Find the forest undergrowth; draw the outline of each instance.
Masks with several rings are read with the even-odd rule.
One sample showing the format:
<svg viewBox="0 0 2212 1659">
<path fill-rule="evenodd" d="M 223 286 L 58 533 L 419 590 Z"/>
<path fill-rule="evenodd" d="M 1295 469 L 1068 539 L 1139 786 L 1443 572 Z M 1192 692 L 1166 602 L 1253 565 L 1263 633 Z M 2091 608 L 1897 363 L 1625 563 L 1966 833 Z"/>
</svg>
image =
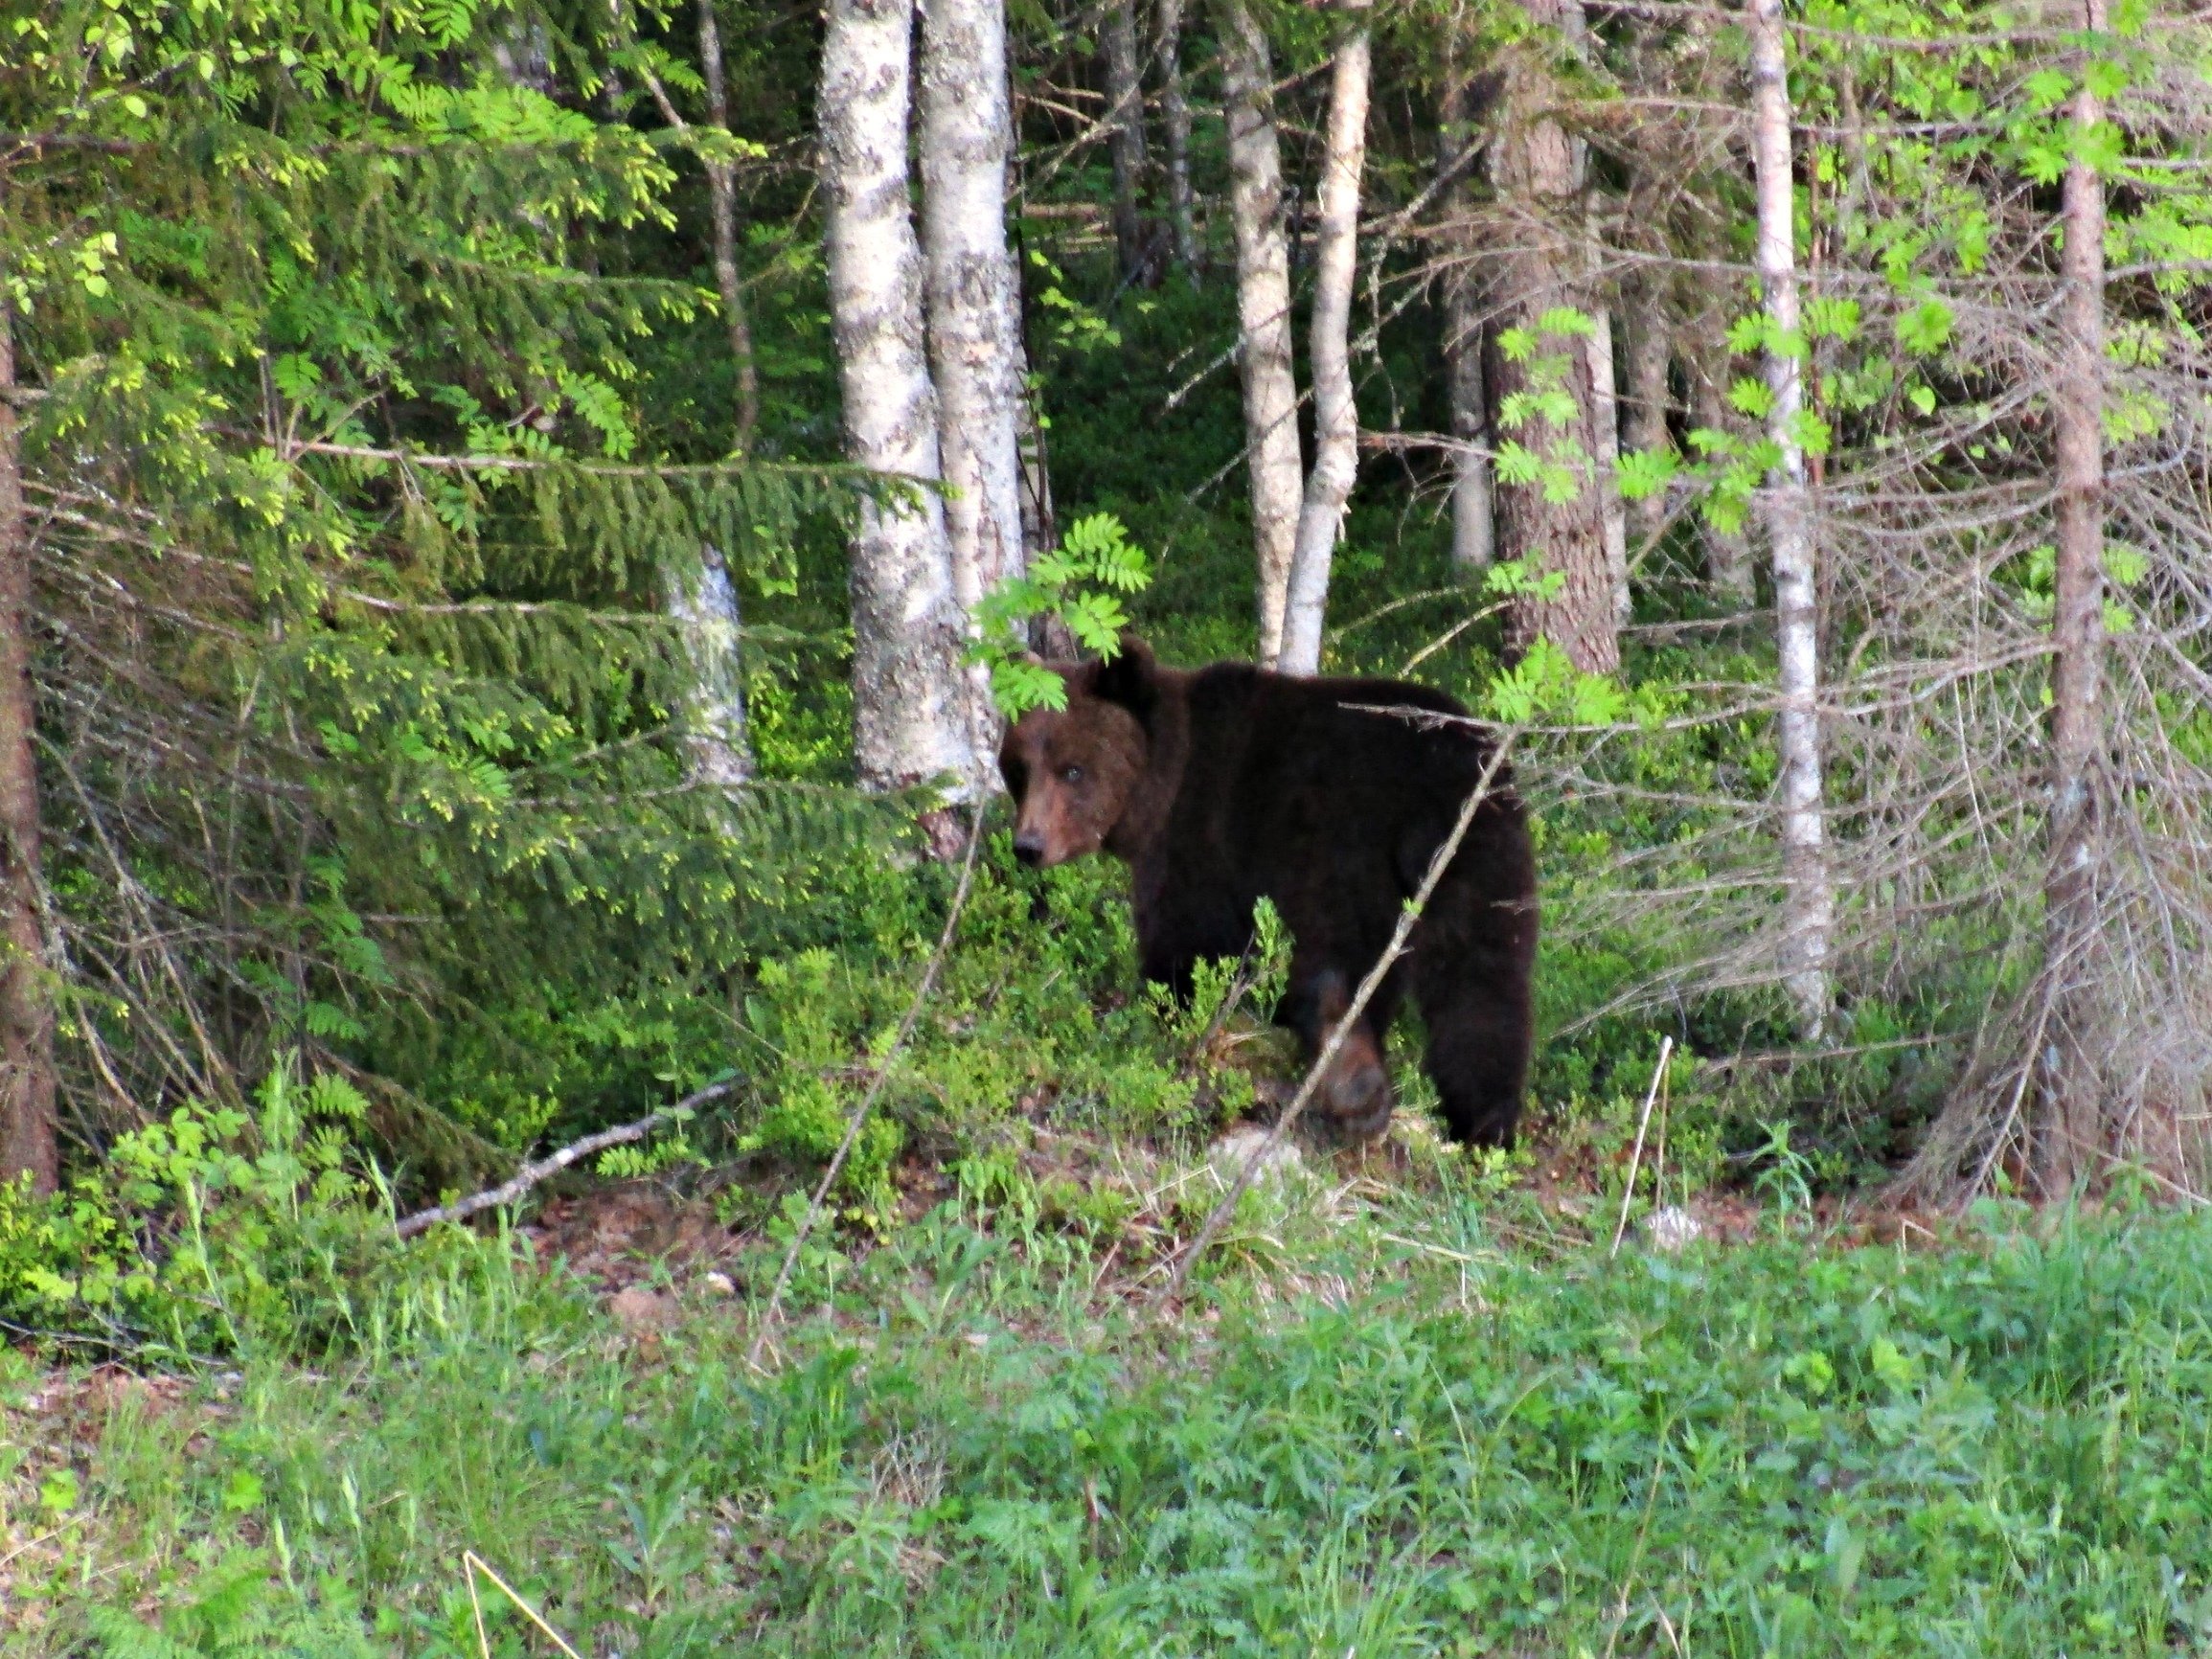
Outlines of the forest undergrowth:
<svg viewBox="0 0 2212 1659">
<path fill-rule="evenodd" d="M 3 1362 L 6 1639 L 11 1652 L 513 1654 L 589 1653 L 2172 1653 L 2212 1638 L 2212 1473 L 2201 1409 L 2212 1364 L 2206 1220 L 2172 1211 L 2043 1218 L 1988 1200 L 1932 1248 L 1841 1241 L 1801 1209 L 1771 1207 L 1746 1239 L 1657 1252 L 1636 1232 L 1614 1257 L 1608 1214 L 1577 1220 L 1406 1133 L 1364 1168 L 1305 1163 L 1256 1189 L 1180 1308 L 1153 1300 L 1145 1264 L 1220 1183 L 1203 1159 L 1150 1158 L 1092 1141 L 1093 1161 L 981 1156 L 953 1163 L 942 1198 L 807 1254 L 763 1370 L 745 1352 L 778 1239 L 630 1264 L 618 1293 L 559 1259 L 553 1232 L 439 1236 L 308 1310 L 340 1315 L 344 1340 L 305 1345 L 300 1306 L 240 1326 L 228 1354 L 181 1369 Z"/>
<path fill-rule="evenodd" d="M 1010 156 L 969 155 L 1016 290 L 991 428 L 1022 473 L 1019 578 L 962 596 L 944 533 L 945 610 L 865 602 L 930 512 L 951 418 L 917 468 L 859 442 L 889 370 L 860 375 L 847 198 L 942 207 L 946 145 L 858 193 L 824 119 L 907 77 L 825 67 L 851 5 L 249 7 L 119 0 L 22 21 L 0 79 L 0 535 L 2 689 L 0 823 L 0 1122 L 39 1131 L 0 1191 L 0 1649 L 11 1655 L 1330 1654 L 2176 1654 L 2212 1651 L 2212 1221 L 2204 1208 L 2206 672 L 2204 39 L 2189 8 L 2086 5 L 2080 23 L 1973 6 L 1023 6 L 1007 16 Z M 1180 1005 L 1139 982 L 1126 873 L 1108 860 L 1020 870 L 995 796 L 949 862 L 940 784 L 989 780 L 980 718 L 949 766 L 879 739 L 919 708 L 889 646 L 958 687 L 1038 586 L 1107 645 L 1126 620 L 1173 666 L 1268 656 L 1260 430 L 1319 477 L 1326 625 L 1306 668 L 1419 679 L 1508 729 L 1541 874 L 1535 1063 L 1518 1149 L 1476 1154 L 1439 1138 L 1414 1014 L 1387 1036 L 1401 1107 L 1381 1144 L 1276 1157 L 1200 1260 L 1192 1246 L 1299 1083 L 1274 919 Z M 1322 222 L 1336 67 L 1379 66 L 1365 198 Z M 596 1154 L 462 1226 L 401 1224 L 610 1131 Z M 913 412 L 954 312 L 938 293 L 902 338 Z M 2056 690 L 2060 613 L 2109 700 Z M 1278 203 L 1275 314 L 1242 295 Z M 1283 342 L 1274 423 L 1254 420 L 1261 330 Z M 2061 292 L 2109 317 L 2053 357 Z M 971 57 L 924 37 L 925 102 Z M 1542 134 L 1573 177 L 1541 186 L 1515 147 Z M 1819 545 L 1785 532 L 1809 461 Z M 1790 808 L 1792 709 L 1815 797 Z M 2059 808 L 2104 753 L 2100 806 Z"/>
<path fill-rule="evenodd" d="M 247 1100 L 181 1106 L 124 1133 L 54 1201 L 0 1206 L 0 1319 L 22 1344 L 0 1359 L 0 1637 L 23 1654 L 884 1652 L 2168 1652 L 2212 1637 L 2203 1220 L 2149 1209 L 2155 1177 L 2119 1181 L 2094 1216 L 2036 1216 L 2000 1194 L 1963 1218 L 1881 1198 L 2014 967 L 1970 921 L 1932 923 L 1906 971 L 1859 973 L 1824 1054 L 1800 1050 L 1772 983 L 1637 998 L 1691 948 L 1633 889 L 1696 881 L 1724 823 L 1704 801 L 1760 787 L 1772 760 L 1759 722 L 1666 722 L 1757 636 L 1718 621 L 1689 652 L 1663 621 L 1630 635 L 1636 741 L 1558 739 L 1527 771 L 1545 880 L 1537 1069 L 1522 1149 L 1476 1158 L 1436 1138 L 1411 1014 L 1392 1036 L 1399 1125 L 1370 1152 L 1304 1151 L 1248 1194 L 1182 1304 L 1160 1301 L 1168 1272 L 1297 1078 L 1291 1041 L 1266 1024 L 1288 943 L 1266 927 L 1250 960 L 1212 966 L 1188 1008 L 1139 986 L 1124 875 L 1106 860 L 1024 873 L 995 815 L 942 972 L 795 1269 L 756 1368 L 764 1307 L 821 1170 L 914 995 L 957 881 L 888 827 L 817 829 L 739 877 L 734 961 L 629 951 L 623 920 L 567 906 L 562 949 L 466 965 L 462 1019 L 435 1028 L 404 997 L 364 1002 L 340 1049 L 276 1057 Z M 1131 373 L 1204 324 L 1196 296 L 1131 305 L 1115 367 L 1070 351 L 1057 441 L 1066 498 L 1123 519 L 1157 573 L 1130 608 L 1171 662 L 1247 652 L 1243 528 L 1214 499 L 1125 481 L 1197 478 L 1237 454 L 1227 388 L 1151 420 L 1170 388 Z M 1361 492 L 1338 571 L 1334 667 L 1417 674 L 1483 706 L 1500 676 L 1494 628 L 1467 631 L 1434 509 L 1410 475 Z M 836 788 L 851 718 L 832 662 L 840 551 L 802 541 L 792 590 L 764 601 L 748 682 L 753 738 L 770 787 Z M 708 1087 L 713 1105 L 599 1159 L 520 1221 L 395 1243 L 393 1219 L 544 1147 Z M 445 1127 L 396 1135 L 376 1078 L 400 1078 Z M 1654 567 L 1642 595 L 1654 618 L 1700 615 L 1699 587 Z"/>
<path fill-rule="evenodd" d="M 29 1654 L 832 1652 L 2170 1653 L 2212 1638 L 2212 1465 L 2201 1408 L 2212 1369 L 2206 1220 L 2123 1187 L 2094 1215 L 1987 1199 L 1966 1216 L 1846 1210 L 1841 1144 L 1801 1143 L 1768 1072 L 1597 1034 L 1551 1043 L 1523 1148 L 1476 1159 L 1437 1139 L 1406 1030 L 1393 1046 L 1406 1105 L 1380 1148 L 1295 1153 L 1250 1192 L 1181 1303 L 1162 1297 L 1167 1273 L 1295 1074 L 1288 1041 L 1261 1021 L 1284 942 L 1208 970 L 1190 1008 L 1133 991 L 1127 905 L 1109 865 L 1018 872 L 995 833 L 939 982 L 778 1309 L 764 1307 L 848 1102 L 914 991 L 953 873 L 921 864 L 852 899 L 876 929 L 873 959 L 805 944 L 760 966 L 729 1079 L 750 1104 L 630 1149 L 522 1223 L 393 1241 L 397 1188 L 355 1151 L 360 1098 L 339 1079 L 273 1074 L 244 1113 L 187 1112 L 117 1145 L 109 1177 L 0 1236 L 18 1291 L 4 1316 L 48 1340 L 0 1359 L 0 1596 L 8 1650 Z"/>
</svg>

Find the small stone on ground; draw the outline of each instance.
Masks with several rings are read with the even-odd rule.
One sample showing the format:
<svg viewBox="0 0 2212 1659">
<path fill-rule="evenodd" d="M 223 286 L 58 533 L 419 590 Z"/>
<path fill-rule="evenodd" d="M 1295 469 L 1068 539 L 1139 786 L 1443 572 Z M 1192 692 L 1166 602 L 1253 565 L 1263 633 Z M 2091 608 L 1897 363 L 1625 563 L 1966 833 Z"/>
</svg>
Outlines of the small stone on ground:
<svg viewBox="0 0 2212 1659">
<path fill-rule="evenodd" d="M 1703 1236 L 1703 1227 L 1695 1216 L 1680 1207 L 1669 1205 L 1655 1210 L 1646 1221 L 1646 1230 L 1652 1245 L 1663 1253 L 1674 1254 Z"/>
<path fill-rule="evenodd" d="M 1269 1130 L 1256 1125 L 1243 1125 L 1227 1132 L 1209 1148 L 1209 1164 L 1224 1188 L 1234 1183 L 1244 1165 L 1266 1145 Z M 1302 1166 L 1304 1157 L 1288 1137 L 1269 1151 L 1257 1178 L 1277 1179 Z"/>
</svg>

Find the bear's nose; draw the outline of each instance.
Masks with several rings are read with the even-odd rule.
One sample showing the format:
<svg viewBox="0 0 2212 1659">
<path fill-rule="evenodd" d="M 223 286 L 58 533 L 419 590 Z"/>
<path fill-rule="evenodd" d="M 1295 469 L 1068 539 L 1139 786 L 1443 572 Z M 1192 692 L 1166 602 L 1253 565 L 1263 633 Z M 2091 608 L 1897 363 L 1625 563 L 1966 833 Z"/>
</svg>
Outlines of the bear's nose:
<svg viewBox="0 0 2212 1659">
<path fill-rule="evenodd" d="M 1042 835 L 1034 830 L 1018 831 L 1012 846 L 1017 860 L 1026 867 L 1035 868 L 1041 864 L 1044 853 L 1044 844 Z"/>
</svg>

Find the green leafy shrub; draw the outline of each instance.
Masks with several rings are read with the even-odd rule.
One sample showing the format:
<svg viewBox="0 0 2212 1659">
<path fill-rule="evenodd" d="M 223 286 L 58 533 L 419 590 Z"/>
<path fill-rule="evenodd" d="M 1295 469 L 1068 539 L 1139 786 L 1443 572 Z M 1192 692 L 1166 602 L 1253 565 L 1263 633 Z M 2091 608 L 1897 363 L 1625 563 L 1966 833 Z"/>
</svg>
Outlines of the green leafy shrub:
<svg viewBox="0 0 2212 1659">
<path fill-rule="evenodd" d="M 354 1148 L 366 1102 L 346 1079 L 326 1072 L 303 1083 L 282 1062 L 265 1077 L 248 1111 L 188 1105 L 116 1141 L 103 1170 L 80 1173 L 64 1191 L 39 1199 L 24 1185 L 0 1187 L 0 1316 L 24 1329 L 96 1335 L 117 1346 L 185 1356 L 236 1352 L 260 1343 L 289 1349 L 326 1345 L 349 1332 L 358 1283 L 373 1272 L 392 1234 L 375 1177 L 360 1172 Z"/>
</svg>

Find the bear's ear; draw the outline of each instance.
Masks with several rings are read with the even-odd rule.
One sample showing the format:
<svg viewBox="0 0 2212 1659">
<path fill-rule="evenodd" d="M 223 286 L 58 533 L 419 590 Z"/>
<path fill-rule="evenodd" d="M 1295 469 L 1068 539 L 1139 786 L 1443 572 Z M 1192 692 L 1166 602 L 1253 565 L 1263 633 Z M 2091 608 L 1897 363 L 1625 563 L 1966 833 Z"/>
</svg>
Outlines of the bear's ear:
<svg viewBox="0 0 2212 1659">
<path fill-rule="evenodd" d="M 1113 659 L 1096 665 L 1091 691 L 1095 696 L 1127 708 L 1143 724 L 1147 724 L 1157 695 L 1156 663 L 1151 648 L 1137 636 L 1126 632 L 1121 636 L 1119 652 Z"/>
</svg>

